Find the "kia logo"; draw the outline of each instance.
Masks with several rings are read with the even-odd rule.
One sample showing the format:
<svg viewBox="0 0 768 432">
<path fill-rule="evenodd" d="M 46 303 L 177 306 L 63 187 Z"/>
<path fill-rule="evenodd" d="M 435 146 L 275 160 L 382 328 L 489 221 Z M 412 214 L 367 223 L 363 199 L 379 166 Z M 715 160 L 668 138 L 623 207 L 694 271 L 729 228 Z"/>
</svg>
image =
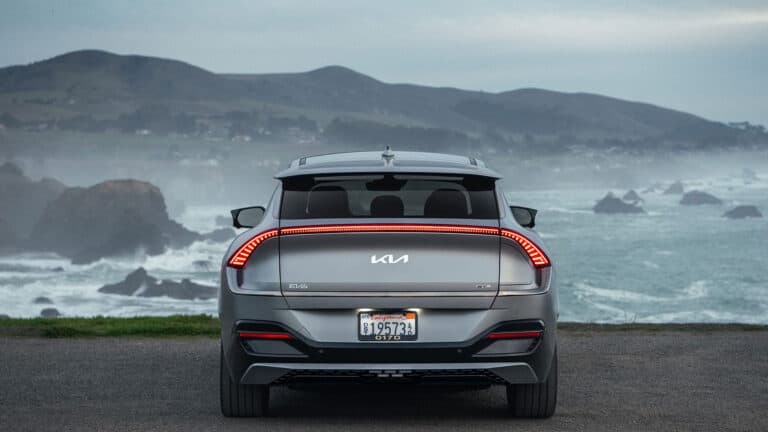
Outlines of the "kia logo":
<svg viewBox="0 0 768 432">
<path fill-rule="evenodd" d="M 376 255 L 370 256 L 371 264 L 389 264 L 404 263 L 408 263 L 410 257 L 406 254 L 401 256 L 396 259 L 393 254 L 388 254 L 377 257 Z"/>
</svg>

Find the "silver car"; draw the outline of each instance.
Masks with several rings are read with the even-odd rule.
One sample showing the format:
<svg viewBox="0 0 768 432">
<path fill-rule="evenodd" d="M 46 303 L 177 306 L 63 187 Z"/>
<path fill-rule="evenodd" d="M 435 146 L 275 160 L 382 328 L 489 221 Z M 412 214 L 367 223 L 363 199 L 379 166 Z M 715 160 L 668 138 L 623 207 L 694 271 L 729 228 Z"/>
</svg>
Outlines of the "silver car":
<svg viewBox="0 0 768 432">
<path fill-rule="evenodd" d="M 232 211 L 234 226 L 247 229 L 233 241 L 223 260 L 219 306 L 221 322 L 221 412 L 226 416 L 259 416 L 267 414 L 270 386 L 347 382 L 366 384 L 393 383 L 407 384 L 505 385 L 511 415 L 522 417 L 550 417 L 555 411 L 557 391 L 557 304 L 554 269 L 540 237 L 533 230 L 536 210 L 510 206 L 497 186 L 499 175 L 477 159 L 444 154 L 391 151 L 361 152 L 303 157 L 275 176 L 280 181 L 267 207 L 249 207 Z"/>
</svg>

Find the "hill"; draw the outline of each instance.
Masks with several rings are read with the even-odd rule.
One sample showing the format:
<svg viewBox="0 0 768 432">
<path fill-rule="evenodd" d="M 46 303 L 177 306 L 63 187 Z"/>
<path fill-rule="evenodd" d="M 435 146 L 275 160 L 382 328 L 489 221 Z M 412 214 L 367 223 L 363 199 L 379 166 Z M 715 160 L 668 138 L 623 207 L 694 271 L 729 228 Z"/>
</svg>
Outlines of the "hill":
<svg viewBox="0 0 768 432">
<path fill-rule="evenodd" d="M 495 146 L 533 146 L 546 149 L 574 146 L 644 148 L 696 148 L 742 146 L 764 146 L 768 139 L 760 127 L 735 127 L 662 107 L 586 93 L 564 93 L 532 88 L 496 93 L 383 82 L 341 66 L 330 66 L 303 73 L 260 74 L 216 74 L 179 61 L 133 55 L 121 55 L 85 49 L 31 64 L 0 68 L 0 122 L 7 127 L 53 127 L 97 132 L 112 129 L 133 133 L 140 130 L 156 133 L 222 134 L 229 138 L 244 136 L 255 139 L 264 134 L 314 142 L 330 140 L 355 140 L 365 143 L 410 138 L 415 142 L 444 139 L 448 135 L 459 146 L 475 142 Z"/>
</svg>

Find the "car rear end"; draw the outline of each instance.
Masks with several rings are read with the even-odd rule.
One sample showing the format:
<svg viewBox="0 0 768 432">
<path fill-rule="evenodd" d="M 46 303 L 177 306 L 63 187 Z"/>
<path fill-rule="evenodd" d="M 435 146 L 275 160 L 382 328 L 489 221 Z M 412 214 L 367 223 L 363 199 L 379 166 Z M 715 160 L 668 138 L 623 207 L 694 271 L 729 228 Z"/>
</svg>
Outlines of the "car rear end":
<svg viewBox="0 0 768 432">
<path fill-rule="evenodd" d="M 519 416 L 546 417 L 553 413 L 556 388 L 556 304 L 552 266 L 536 232 L 519 226 L 509 211 L 493 176 L 398 171 L 394 172 L 325 173 L 284 177 L 259 224 L 236 238 L 225 258 L 220 295 L 220 314 L 222 321 L 222 411 L 227 415 L 259 415 L 266 412 L 269 386 L 290 384 L 343 382 L 368 383 L 507 385 L 511 411 Z"/>
</svg>

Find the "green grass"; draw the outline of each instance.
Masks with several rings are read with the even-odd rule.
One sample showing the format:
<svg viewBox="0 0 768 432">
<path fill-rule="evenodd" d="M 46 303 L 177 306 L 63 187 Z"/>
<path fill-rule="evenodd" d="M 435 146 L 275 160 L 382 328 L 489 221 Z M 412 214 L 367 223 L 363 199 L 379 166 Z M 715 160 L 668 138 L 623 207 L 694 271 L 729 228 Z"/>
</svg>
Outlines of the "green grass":
<svg viewBox="0 0 768 432">
<path fill-rule="evenodd" d="M 86 318 L 12 318 L 0 319 L 0 336 L 17 336 L 59 338 L 74 337 L 218 337 L 220 326 L 219 319 L 208 315 L 176 315 L 165 317 L 145 317 L 123 318 L 100 317 Z M 620 332 L 667 332 L 671 331 L 696 332 L 727 331 L 768 331 L 768 326 L 743 324 L 610 324 L 575 323 L 558 323 L 559 330 L 571 333 Z"/>
<path fill-rule="evenodd" d="M 0 335 L 19 336 L 31 336 L 55 338 L 68 337 L 101 337 L 124 336 L 157 337 L 174 337 L 195 336 L 218 337 L 220 329 L 219 319 L 206 315 L 177 315 L 165 317 L 145 317 L 123 318 L 98 317 L 90 318 L 62 318 L 0 319 Z"/>
</svg>

